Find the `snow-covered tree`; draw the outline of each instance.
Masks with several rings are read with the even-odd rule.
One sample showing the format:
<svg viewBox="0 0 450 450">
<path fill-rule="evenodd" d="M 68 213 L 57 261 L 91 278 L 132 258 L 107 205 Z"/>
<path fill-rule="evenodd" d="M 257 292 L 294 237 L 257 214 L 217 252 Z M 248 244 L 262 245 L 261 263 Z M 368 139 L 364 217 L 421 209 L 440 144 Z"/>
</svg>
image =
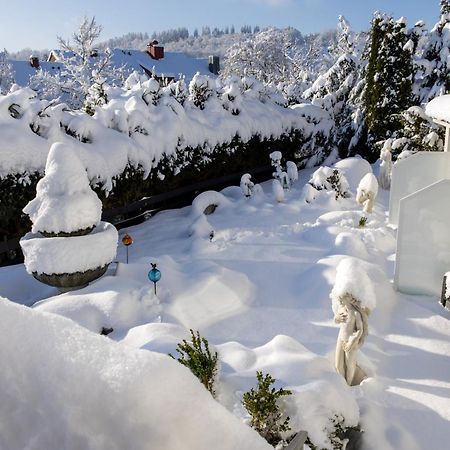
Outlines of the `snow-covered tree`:
<svg viewBox="0 0 450 450">
<path fill-rule="evenodd" d="M 209 77 L 197 73 L 193 78 L 189 84 L 189 100 L 197 107 L 203 110 L 205 107 L 207 100 L 212 96 L 214 91 L 213 80 Z"/>
<path fill-rule="evenodd" d="M 325 109 L 329 112 L 334 121 L 333 142 L 334 145 L 342 156 L 347 156 L 349 144 L 352 134 L 352 119 L 356 106 L 352 101 L 352 93 L 359 79 L 358 77 L 362 64 L 355 50 L 352 33 L 349 24 L 343 16 L 339 16 L 338 31 L 338 40 L 331 50 L 331 53 L 337 57 L 336 61 L 326 73 L 318 77 L 310 89 L 305 91 L 304 97 L 312 102 L 313 104 Z"/>
<path fill-rule="evenodd" d="M 93 85 L 89 88 L 84 104 L 84 109 L 88 114 L 93 115 L 97 107 L 105 105 L 108 101 L 107 91 L 108 87 L 105 78 L 99 77 L 96 73 L 94 76 L 94 81 Z"/>
<path fill-rule="evenodd" d="M 113 84 L 118 83 L 123 84 L 122 68 L 114 68 L 111 64 L 112 53 L 107 49 L 103 52 L 96 51 L 95 44 L 100 35 L 102 28 L 96 21 L 95 17 L 89 18 L 85 16 L 81 21 L 79 28 L 72 36 L 72 41 L 58 37 L 60 50 L 57 54 L 58 60 L 62 63 L 64 68 L 61 73 L 54 76 L 41 70 L 31 79 L 31 84 L 40 90 L 52 85 L 59 88 L 60 92 L 66 94 L 65 100 L 73 109 L 78 109 L 84 106 L 90 109 L 90 106 L 84 104 L 89 91 L 94 84 L 101 85 L 104 79 Z M 44 88 L 39 89 L 40 84 Z"/>
<path fill-rule="evenodd" d="M 227 51 L 221 72 L 223 79 L 235 75 L 239 77 L 249 76 L 267 84 L 271 83 L 279 85 L 279 89 L 285 93 L 290 104 L 298 102 L 301 97 L 301 93 L 306 87 L 305 82 L 308 78 L 305 70 L 299 63 L 298 53 L 303 39 L 300 33 L 296 30 L 289 28 L 282 30 L 270 28 L 255 34 L 248 34 L 248 38 L 231 46 Z"/>
<path fill-rule="evenodd" d="M 420 70 L 420 89 L 418 95 L 419 102 L 427 102 L 437 96 L 444 94 L 449 91 L 450 87 L 450 2 L 447 0 L 440 0 L 440 16 L 439 20 L 433 28 L 422 40 L 422 54 L 418 57 L 417 65 Z"/>
<path fill-rule="evenodd" d="M 374 145 L 378 141 L 382 140 L 400 128 L 401 124 L 398 117 L 400 112 L 411 106 L 412 98 L 412 78 L 413 72 L 411 48 L 408 44 L 410 35 L 406 27 L 406 20 L 402 18 L 396 21 L 390 16 L 375 13 L 372 23 L 369 39 L 367 68 L 365 74 L 365 88 L 363 94 L 363 103 L 365 122 L 367 126 L 369 150 L 368 157 L 378 157 L 378 152 Z"/>
<path fill-rule="evenodd" d="M 14 72 L 12 66 L 8 61 L 8 53 L 6 49 L 2 50 L 4 51 L 0 51 L 0 95 L 8 93 L 10 89 L 14 82 Z"/>
<path fill-rule="evenodd" d="M 444 147 L 444 132 L 443 128 L 434 123 L 432 119 L 428 116 L 422 108 L 418 106 L 412 106 L 400 114 L 401 128 L 394 135 L 391 143 L 391 147 L 393 156 L 397 157 L 404 151 L 403 157 L 407 155 L 421 151 L 443 151 Z"/>
</svg>

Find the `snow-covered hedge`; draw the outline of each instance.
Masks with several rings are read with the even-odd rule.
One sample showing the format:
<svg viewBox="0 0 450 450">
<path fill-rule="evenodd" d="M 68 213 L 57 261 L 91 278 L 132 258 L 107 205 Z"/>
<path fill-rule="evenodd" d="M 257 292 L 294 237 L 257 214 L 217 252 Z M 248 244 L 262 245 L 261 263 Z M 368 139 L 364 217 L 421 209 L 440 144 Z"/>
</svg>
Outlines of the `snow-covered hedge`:
<svg viewBox="0 0 450 450">
<path fill-rule="evenodd" d="M 162 88 L 154 79 L 146 80 L 134 73 L 127 81 L 124 88 L 110 88 L 107 92 L 109 102 L 96 110 L 94 117 L 79 111 L 71 111 L 63 104 L 52 104 L 36 98 L 36 94 L 28 88 L 14 90 L 10 94 L 0 97 L 0 181 L 3 193 L 6 179 L 9 184 L 26 183 L 31 175 L 42 175 L 49 149 L 54 142 L 63 142 L 73 147 L 86 167 L 91 184 L 100 186 L 105 192 L 114 194 L 110 204 L 117 206 L 153 193 L 153 184 L 160 184 L 159 191 L 169 190 L 182 183 L 190 182 L 224 173 L 223 164 L 227 164 L 226 170 L 239 170 L 267 163 L 268 150 L 279 147 L 290 160 L 310 155 L 327 145 L 327 134 L 332 126 L 331 119 L 318 107 L 309 106 L 307 110 L 287 108 L 282 104 L 281 96 L 253 79 L 230 79 L 227 85 L 217 85 L 216 81 L 204 76 L 196 75 L 187 88 L 183 80 Z M 122 199 L 116 188 L 124 179 L 128 198 Z M 27 201 L 15 200 L 22 208 Z M 143 186 L 139 185 L 143 179 L 150 180 Z M 209 170 L 215 164 L 221 169 Z M 130 191 L 135 192 L 135 197 L 129 198 Z M 134 181 L 130 187 L 129 177 Z"/>
</svg>

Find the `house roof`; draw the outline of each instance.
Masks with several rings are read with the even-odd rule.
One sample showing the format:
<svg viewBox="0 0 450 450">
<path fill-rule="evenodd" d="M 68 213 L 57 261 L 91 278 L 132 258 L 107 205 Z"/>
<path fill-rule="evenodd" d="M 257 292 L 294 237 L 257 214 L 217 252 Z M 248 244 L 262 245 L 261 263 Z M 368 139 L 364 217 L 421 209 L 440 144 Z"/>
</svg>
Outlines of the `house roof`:
<svg viewBox="0 0 450 450">
<path fill-rule="evenodd" d="M 131 72 L 135 70 L 139 72 L 145 71 L 148 73 L 153 73 L 157 76 L 173 77 L 177 79 L 183 74 L 188 81 L 198 72 L 204 75 L 215 76 L 209 71 L 208 58 L 195 58 L 184 53 L 172 52 L 164 52 L 164 58 L 157 60 L 152 58 L 146 51 L 114 48 L 112 51 L 112 64 L 118 67 L 124 66 Z M 49 55 L 57 60 L 61 52 L 58 50 L 53 50 Z M 67 57 L 71 57 L 71 52 L 64 52 Z"/>
<path fill-rule="evenodd" d="M 183 53 L 171 52 L 165 52 L 164 58 L 157 60 L 153 59 L 147 52 L 138 50 L 130 50 L 114 49 L 112 58 L 113 64 L 119 66 L 124 65 L 140 72 L 144 68 L 148 71 L 153 72 L 158 76 L 164 76 L 173 77 L 177 79 L 183 74 L 188 81 L 198 72 L 204 75 L 214 75 L 209 71 L 208 64 L 208 59 L 204 58 L 194 58 Z"/>
<path fill-rule="evenodd" d="M 12 66 L 14 73 L 15 83 L 21 86 L 27 86 L 30 78 L 30 77 L 36 74 L 37 69 L 31 66 L 29 61 L 25 61 L 9 60 L 8 63 Z M 62 70 L 63 66 L 60 62 L 52 62 L 40 61 L 40 68 L 52 74 L 56 74 Z"/>
</svg>

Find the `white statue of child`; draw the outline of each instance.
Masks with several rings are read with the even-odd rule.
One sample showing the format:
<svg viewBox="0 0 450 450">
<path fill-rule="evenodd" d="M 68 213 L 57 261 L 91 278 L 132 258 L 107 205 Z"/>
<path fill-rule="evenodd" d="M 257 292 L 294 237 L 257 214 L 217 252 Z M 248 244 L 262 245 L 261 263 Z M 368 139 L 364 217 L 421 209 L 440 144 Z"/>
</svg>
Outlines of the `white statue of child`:
<svg viewBox="0 0 450 450">
<path fill-rule="evenodd" d="M 348 293 L 339 297 L 339 306 L 335 318 L 335 322 L 340 324 L 340 330 L 337 340 L 335 358 L 335 365 L 336 369 L 345 379 L 350 386 L 359 384 L 366 376 L 363 370 L 356 364 L 356 354 L 363 344 L 365 338 L 368 334 L 368 316 L 369 312 L 367 308 L 362 308 L 360 302 L 350 294 Z"/>
</svg>

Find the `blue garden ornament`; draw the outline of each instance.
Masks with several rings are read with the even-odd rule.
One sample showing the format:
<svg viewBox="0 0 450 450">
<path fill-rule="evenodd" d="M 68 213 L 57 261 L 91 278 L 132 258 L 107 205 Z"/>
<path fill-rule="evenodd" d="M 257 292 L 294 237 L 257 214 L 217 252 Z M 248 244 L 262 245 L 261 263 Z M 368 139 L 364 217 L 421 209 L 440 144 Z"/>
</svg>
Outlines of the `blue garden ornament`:
<svg viewBox="0 0 450 450">
<path fill-rule="evenodd" d="M 148 277 L 150 281 L 154 283 L 154 288 L 155 294 L 156 296 L 156 286 L 157 282 L 161 279 L 161 274 L 160 270 L 157 269 L 157 264 L 155 263 L 151 263 L 152 268 L 148 273 Z"/>
</svg>

